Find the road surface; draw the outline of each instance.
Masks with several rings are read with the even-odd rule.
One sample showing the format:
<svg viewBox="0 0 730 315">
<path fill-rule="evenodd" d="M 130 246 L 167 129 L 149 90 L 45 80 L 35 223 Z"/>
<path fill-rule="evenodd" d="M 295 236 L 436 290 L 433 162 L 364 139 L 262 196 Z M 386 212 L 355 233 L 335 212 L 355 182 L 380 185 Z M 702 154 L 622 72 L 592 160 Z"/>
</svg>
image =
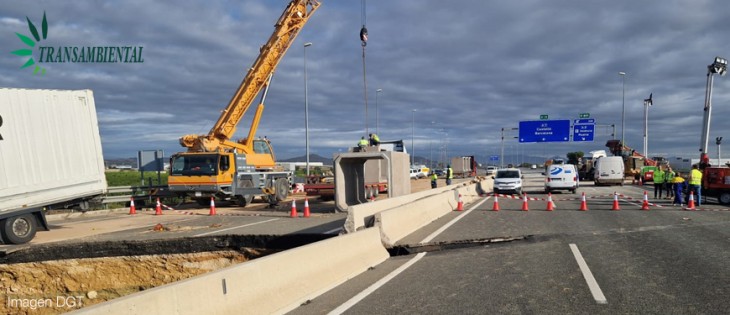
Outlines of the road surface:
<svg viewBox="0 0 730 315">
<path fill-rule="evenodd" d="M 501 211 L 492 211 L 494 198 L 490 196 L 467 206 L 465 212 L 454 212 L 407 237 L 400 244 L 417 244 L 424 241 L 443 242 L 500 237 L 530 236 L 525 240 L 451 249 L 392 257 L 387 261 L 298 308 L 291 314 L 404 314 L 464 313 L 471 314 L 626 314 L 723 314 L 730 308 L 730 210 L 707 204 L 702 211 L 685 211 L 661 199 L 647 211 L 640 210 L 644 187 L 632 186 L 595 187 L 584 182 L 577 194 L 565 193 L 552 194 L 557 210 L 546 212 L 546 200 L 528 200 L 529 211 L 521 211 L 523 200 L 504 197 L 499 199 Z M 547 197 L 542 193 L 543 177 L 537 172 L 525 174 L 528 197 L 540 199 Z M 619 211 L 611 211 L 614 191 L 621 195 Z M 588 211 L 579 211 L 581 192 L 586 192 Z M 436 230 L 448 226 L 442 233 Z"/>
</svg>

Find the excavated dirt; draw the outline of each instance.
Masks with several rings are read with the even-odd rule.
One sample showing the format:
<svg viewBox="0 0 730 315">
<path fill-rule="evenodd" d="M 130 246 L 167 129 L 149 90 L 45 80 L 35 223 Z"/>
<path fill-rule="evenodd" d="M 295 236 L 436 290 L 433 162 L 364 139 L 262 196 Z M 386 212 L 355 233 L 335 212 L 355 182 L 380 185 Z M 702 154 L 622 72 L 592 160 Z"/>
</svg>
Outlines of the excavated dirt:
<svg viewBox="0 0 730 315">
<path fill-rule="evenodd" d="M 216 270 L 245 261 L 250 257 L 259 256 L 263 254 L 254 250 L 226 251 L 185 254 L 156 255 L 76 259 L 0 265 L 0 291 L 5 297 L 0 305 L 0 314 L 59 314 L 133 293 Z"/>
<path fill-rule="evenodd" d="M 275 252 L 320 240 L 331 236 L 311 236 L 302 238 L 301 234 L 294 240 L 278 236 L 258 236 L 250 240 L 244 236 L 223 238 L 219 237 L 176 240 L 176 246 L 168 246 L 163 239 L 157 244 L 146 243 L 142 246 L 134 242 L 119 242 L 99 244 L 74 244 L 58 246 L 37 247 L 30 253 L 19 252 L 7 257 L 0 257 L 0 294 L 5 298 L 0 301 L 0 314 L 56 314 L 68 312 L 84 307 L 226 267 Z M 431 189 L 429 179 L 411 180 L 412 192 Z M 332 207 L 331 202 L 322 202 L 320 206 L 326 211 Z M 212 247 L 229 250 L 199 252 L 203 249 Z M 269 249 L 251 249 L 251 245 Z M 439 188 L 444 184 L 444 179 L 439 179 Z M 142 255 L 150 252 L 165 254 Z M 118 257 L 98 257 L 126 255 Z M 176 253 L 186 251 L 195 253 Z M 79 258 L 75 257 L 94 257 L 98 258 Z M 314 202 L 315 208 L 319 202 Z"/>
</svg>

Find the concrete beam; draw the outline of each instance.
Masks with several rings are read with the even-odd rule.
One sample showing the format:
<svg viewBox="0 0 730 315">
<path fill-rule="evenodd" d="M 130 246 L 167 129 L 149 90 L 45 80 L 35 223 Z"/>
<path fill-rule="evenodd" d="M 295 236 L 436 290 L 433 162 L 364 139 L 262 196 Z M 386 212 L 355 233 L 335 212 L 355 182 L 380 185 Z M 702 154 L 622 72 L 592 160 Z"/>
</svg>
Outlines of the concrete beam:
<svg viewBox="0 0 730 315">
<path fill-rule="evenodd" d="M 367 229 L 359 232 L 340 236 L 282 252 L 216 271 L 141 292 L 78 310 L 75 314 L 244 314 L 279 314 L 289 312 L 305 302 L 327 291 L 386 260 L 390 256 L 381 244 L 379 229 Z"/>
</svg>

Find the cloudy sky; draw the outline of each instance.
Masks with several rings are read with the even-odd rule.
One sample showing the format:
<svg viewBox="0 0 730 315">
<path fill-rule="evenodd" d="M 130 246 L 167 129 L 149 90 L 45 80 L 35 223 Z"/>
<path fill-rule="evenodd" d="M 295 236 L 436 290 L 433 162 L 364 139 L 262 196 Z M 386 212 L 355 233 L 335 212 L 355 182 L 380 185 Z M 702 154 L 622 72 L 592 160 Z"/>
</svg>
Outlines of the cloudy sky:
<svg viewBox="0 0 730 315">
<path fill-rule="evenodd" d="M 405 139 L 410 150 L 413 120 L 416 155 L 436 158 L 446 143 L 449 155 L 499 155 L 501 128 L 516 128 L 520 121 L 537 120 L 544 113 L 551 119 L 577 119 L 580 113 L 589 113 L 599 125 L 616 125 L 616 137 L 621 138 L 622 78 L 625 82 L 625 138 L 628 145 L 641 151 L 643 140 L 643 100 L 653 93 L 654 104 L 649 111 L 649 154 L 698 158 L 707 68 L 716 56 L 730 57 L 730 22 L 724 1 L 621 1 L 541 1 L 537 0 L 495 1 L 369 0 L 365 16 L 370 38 L 366 49 L 369 129 L 375 131 L 377 98 L 379 135 L 385 140 Z M 184 134 L 208 132 L 233 94 L 271 32 L 287 1 L 100 1 L 0 1 L 0 87 L 67 89 L 93 89 L 106 158 L 132 157 L 141 149 L 164 149 L 167 155 L 182 150 L 177 139 Z M 324 1 L 295 41 L 275 73 L 258 135 L 270 137 L 279 159 L 304 155 L 304 42 L 314 43 L 307 50 L 310 152 L 328 157 L 355 144 L 365 132 L 362 50 L 358 35 L 362 23 L 361 0 Z M 42 77 L 20 67 L 27 58 L 9 53 L 25 46 L 14 33 L 29 35 L 26 16 L 38 26 L 45 10 L 49 27 L 46 46 L 143 46 L 144 64 L 43 64 L 47 71 Z M 612 128 L 598 126 L 594 143 L 517 144 L 517 133 L 507 134 L 506 153 L 543 156 L 563 155 L 570 151 L 603 149 Z M 715 77 L 710 155 L 716 157 L 715 136 L 730 138 L 729 108 L 730 78 Z M 241 138 L 247 131 L 253 107 L 238 127 Z"/>
</svg>

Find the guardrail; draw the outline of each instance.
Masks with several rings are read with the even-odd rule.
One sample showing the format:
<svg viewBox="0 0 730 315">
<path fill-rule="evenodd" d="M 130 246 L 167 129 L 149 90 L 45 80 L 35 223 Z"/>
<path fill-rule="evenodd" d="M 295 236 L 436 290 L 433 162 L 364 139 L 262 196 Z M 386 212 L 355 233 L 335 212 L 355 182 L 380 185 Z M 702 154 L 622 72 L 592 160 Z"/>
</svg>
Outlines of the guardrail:
<svg viewBox="0 0 730 315">
<path fill-rule="evenodd" d="M 102 197 L 102 204 L 119 203 L 124 203 L 129 202 L 131 198 L 134 198 L 135 202 L 142 202 L 141 206 L 146 201 L 153 201 L 153 198 L 164 198 L 177 197 L 177 195 L 172 193 L 168 190 L 168 186 L 118 186 L 108 187 L 107 194 Z"/>
</svg>

